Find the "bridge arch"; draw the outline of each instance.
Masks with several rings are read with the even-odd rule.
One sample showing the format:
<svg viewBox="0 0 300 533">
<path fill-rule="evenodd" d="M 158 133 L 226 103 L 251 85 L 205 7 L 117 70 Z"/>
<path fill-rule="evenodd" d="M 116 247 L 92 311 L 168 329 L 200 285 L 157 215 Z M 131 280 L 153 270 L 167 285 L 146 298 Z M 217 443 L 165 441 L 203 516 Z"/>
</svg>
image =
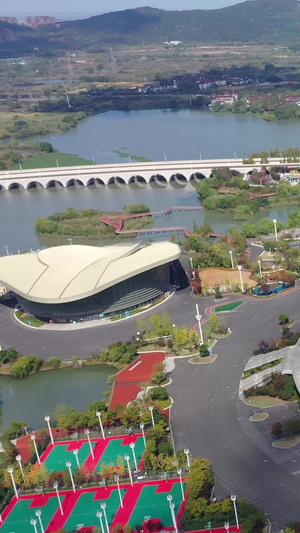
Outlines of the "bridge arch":
<svg viewBox="0 0 300 533">
<path fill-rule="evenodd" d="M 199 183 L 204 179 L 206 179 L 206 177 L 203 173 L 199 172 L 194 172 L 190 177 L 190 181 L 194 181 L 198 183 Z"/>
<path fill-rule="evenodd" d="M 4 191 L 7 189 L 2 185 L 0 183 L 0 191 Z"/>
<path fill-rule="evenodd" d="M 59 187 L 57 188 L 64 187 L 64 185 L 58 180 L 50 180 L 46 185 L 46 189 L 50 188 L 54 188 Z"/>
<path fill-rule="evenodd" d="M 26 188 L 27 190 L 32 189 L 36 189 L 41 188 L 39 189 L 44 189 L 44 185 L 42 183 L 35 181 L 31 181 L 33 182 L 28 183 Z"/>
<path fill-rule="evenodd" d="M 171 176 L 170 181 L 171 183 L 174 182 L 181 185 L 186 185 L 187 181 L 187 179 L 183 174 L 179 173 L 176 173 Z"/>
<path fill-rule="evenodd" d="M 131 176 L 128 183 L 131 184 L 145 184 L 147 183 L 145 179 L 145 178 L 140 175 L 133 175 L 135 176 Z"/>
<path fill-rule="evenodd" d="M 90 178 L 87 182 L 87 186 L 96 185 L 105 185 L 105 184 L 102 179 L 95 177 L 97 178 Z"/>
<path fill-rule="evenodd" d="M 150 177 L 149 183 L 154 183 L 158 184 L 162 186 L 166 186 L 167 185 L 167 181 L 165 177 L 164 176 L 159 174 L 155 174 Z"/>
<path fill-rule="evenodd" d="M 122 185 L 126 185 L 124 179 L 119 176 L 113 176 L 108 180 L 107 184 L 110 185 L 115 185 L 119 186 Z"/>
<path fill-rule="evenodd" d="M 25 188 L 23 184 L 19 183 L 11 183 L 10 185 L 9 183 L 8 190 L 18 189 L 23 190 L 25 189 L 23 188 Z"/>
<path fill-rule="evenodd" d="M 84 186 L 83 182 L 80 180 L 75 178 L 71 178 L 73 179 L 68 180 L 66 184 L 66 187 L 72 187 L 77 185 L 82 186 Z"/>
</svg>

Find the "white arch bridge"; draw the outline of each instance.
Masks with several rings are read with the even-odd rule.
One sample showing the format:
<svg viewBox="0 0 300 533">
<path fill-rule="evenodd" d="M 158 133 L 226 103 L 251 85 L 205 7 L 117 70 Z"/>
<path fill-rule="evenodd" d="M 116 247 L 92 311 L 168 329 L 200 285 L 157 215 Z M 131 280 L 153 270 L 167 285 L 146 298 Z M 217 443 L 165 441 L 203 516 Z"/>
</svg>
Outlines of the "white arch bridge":
<svg viewBox="0 0 300 533">
<path fill-rule="evenodd" d="M 245 173 L 254 168 L 260 169 L 262 165 L 258 159 L 255 164 L 247 165 L 243 164 L 242 159 L 216 159 L 214 160 L 173 161 L 104 165 L 93 165 L 73 167 L 60 167 L 41 169 L 4 171 L 0 172 L 0 191 L 16 189 L 23 189 L 61 187 L 100 185 L 112 185 L 145 184 L 154 183 L 164 186 L 168 183 L 176 183 L 183 186 L 192 181 L 200 182 L 204 178 L 210 176 L 213 168 L 218 167 L 227 167 Z M 268 166 L 279 165 L 287 165 L 282 160 L 273 158 L 269 160 Z M 299 167 L 299 163 L 288 163 L 288 167 Z"/>
</svg>

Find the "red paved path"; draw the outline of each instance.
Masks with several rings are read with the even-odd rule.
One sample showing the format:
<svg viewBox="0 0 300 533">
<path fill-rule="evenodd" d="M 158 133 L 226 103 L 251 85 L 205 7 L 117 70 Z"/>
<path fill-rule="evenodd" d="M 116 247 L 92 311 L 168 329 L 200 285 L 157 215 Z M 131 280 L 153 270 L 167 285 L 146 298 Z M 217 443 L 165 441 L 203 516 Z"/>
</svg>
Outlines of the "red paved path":
<svg viewBox="0 0 300 533">
<path fill-rule="evenodd" d="M 110 410 L 120 404 L 125 405 L 134 400 L 139 392 L 142 390 L 141 383 L 150 382 L 157 363 L 161 363 L 165 360 L 166 354 L 162 351 L 158 352 L 148 352 L 140 353 L 138 358 L 127 367 L 118 373 L 116 377 L 115 383 L 110 402 Z"/>
</svg>

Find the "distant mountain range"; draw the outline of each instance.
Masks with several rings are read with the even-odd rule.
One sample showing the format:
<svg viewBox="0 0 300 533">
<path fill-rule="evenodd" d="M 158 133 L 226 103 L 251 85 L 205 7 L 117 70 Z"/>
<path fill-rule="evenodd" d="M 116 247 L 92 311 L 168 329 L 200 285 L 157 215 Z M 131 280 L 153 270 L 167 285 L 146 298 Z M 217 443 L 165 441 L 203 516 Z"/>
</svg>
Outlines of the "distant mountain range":
<svg viewBox="0 0 300 533">
<path fill-rule="evenodd" d="M 211 43 L 234 42 L 291 43 L 300 44 L 300 2 L 296 0 L 249 0 L 242 3 L 220 9 L 210 10 L 168 11 L 146 7 L 109 13 L 82 20 L 66 22 L 53 26 L 43 26 L 35 30 L 25 27 L 0 22 L 0 53 L 2 57 L 19 54 L 34 53 L 34 48 L 39 48 L 40 52 L 47 53 L 51 51 L 76 49 L 96 51 L 106 46 L 111 46 L 163 42 L 168 39 L 186 42 L 200 42 Z"/>
</svg>

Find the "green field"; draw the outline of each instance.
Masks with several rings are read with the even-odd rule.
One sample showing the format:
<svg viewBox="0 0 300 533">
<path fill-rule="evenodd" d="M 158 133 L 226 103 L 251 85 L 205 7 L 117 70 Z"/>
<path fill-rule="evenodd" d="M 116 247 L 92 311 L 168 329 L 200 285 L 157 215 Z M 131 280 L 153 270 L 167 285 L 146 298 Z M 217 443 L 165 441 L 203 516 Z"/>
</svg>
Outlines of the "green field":
<svg viewBox="0 0 300 533">
<path fill-rule="evenodd" d="M 234 310 L 238 307 L 242 305 L 245 302 L 243 301 L 236 301 L 238 302 L 234 302 L 227 304 L 223 305 L 214 309 L 215 313 L 230 311 Z"/>
<path fill-rule="evenodd" d="M 22 168 L 26 170 L 30 169 L 58 167 L 92 165 L 94 162 L 81 158 L 74 154 L 61 153 L 57 151 L 50 153 L 46 153 L 42 155 L 30 157 L 27 159 L 22 161 Z M 15 165 L 10 168 L 13 170 L 19 170 L 19 165 Z"/>
</svg>

